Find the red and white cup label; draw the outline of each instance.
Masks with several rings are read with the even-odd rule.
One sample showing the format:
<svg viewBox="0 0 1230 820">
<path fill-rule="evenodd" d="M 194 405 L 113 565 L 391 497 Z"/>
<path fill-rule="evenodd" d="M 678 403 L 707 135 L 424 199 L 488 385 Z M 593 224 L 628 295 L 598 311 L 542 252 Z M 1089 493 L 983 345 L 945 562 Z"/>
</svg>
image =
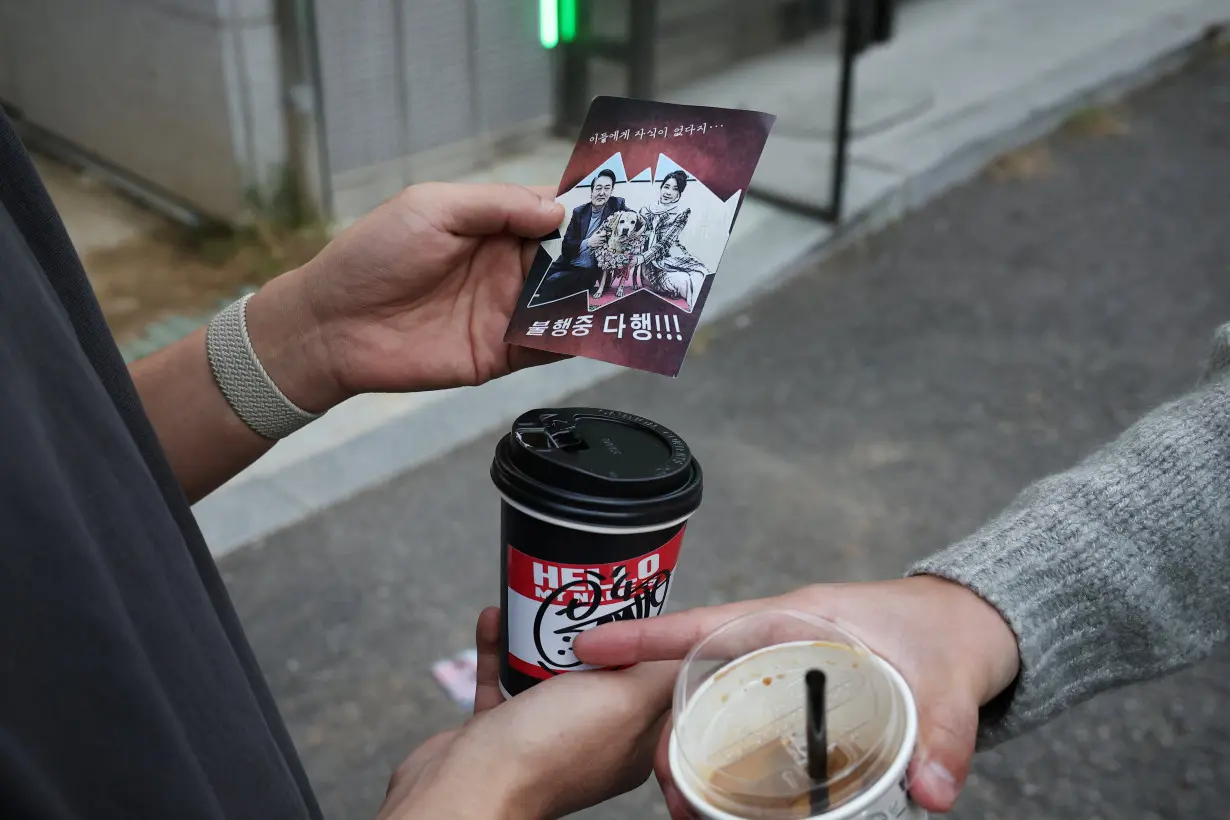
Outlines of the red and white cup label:
<svg viewBox="0 0 1230 820">
<path fill-rule="evenodd" d="M 593 565 L 555 563 L 534 558 L 509 545 L 507 575 L 508 582 L 507 617 L 509 663 L 512 668 L 541 681 L 561 673 L 597 668 L 580 662 L 573 651 L 572 642 L 582 632 L 607 622 L 655 616 L 663 612 L 686 528 L 681 527 L 668 542 L 648 553 L 617 563 Z"/>
</svg>

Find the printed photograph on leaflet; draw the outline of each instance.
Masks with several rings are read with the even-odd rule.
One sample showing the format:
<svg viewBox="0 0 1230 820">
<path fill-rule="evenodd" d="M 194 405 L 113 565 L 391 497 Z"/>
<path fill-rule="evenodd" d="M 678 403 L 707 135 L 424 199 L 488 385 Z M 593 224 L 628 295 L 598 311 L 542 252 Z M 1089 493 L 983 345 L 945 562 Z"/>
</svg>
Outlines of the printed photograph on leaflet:
<svg viewBox="0 0 1230 820">
<path fill-rule="evenodd" d="M 670 376 L 678 375 L 742 203 L 775 118 L 758 112 L 601 97 L 592 104 L 556 197 L 566 210 L 562 229 L 543 240 L 504 339 L 508 343 L 605 361 Z"/>
</svg>

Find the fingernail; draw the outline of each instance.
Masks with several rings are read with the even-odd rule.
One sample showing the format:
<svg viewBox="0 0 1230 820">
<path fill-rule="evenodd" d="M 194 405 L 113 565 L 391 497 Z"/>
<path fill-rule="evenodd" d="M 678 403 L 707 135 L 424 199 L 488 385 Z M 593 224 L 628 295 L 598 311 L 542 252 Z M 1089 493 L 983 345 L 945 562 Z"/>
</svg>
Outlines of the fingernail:
<svg viewBox="0 0 1230 820">
<path fill-rule="evenodd" d="M 939 761 L 929 761 L 924 768 L 925 775 L 931 780 L 931 785 L 936 797 L 948 801 L 955 801 L 957 794 L 957 780 Z"/>
<path fill-rule="evenodd" d="M 555 210 L 557 204 L 555 200 L 552 199 L 540 198 L 540 208 L 545 211 L 549 212 Z"/>
</svg>

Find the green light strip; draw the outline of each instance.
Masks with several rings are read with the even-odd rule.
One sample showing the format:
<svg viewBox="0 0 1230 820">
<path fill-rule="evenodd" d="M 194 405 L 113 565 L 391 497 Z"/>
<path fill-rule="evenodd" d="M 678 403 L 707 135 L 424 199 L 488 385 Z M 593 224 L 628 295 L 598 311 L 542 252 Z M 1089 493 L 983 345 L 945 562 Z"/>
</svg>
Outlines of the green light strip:
<svg viewBox="0 0 1230 820">
<path fill-rule="evenodd" d="M 558 45 L 560 32 L 559 19 L 558 0 L 539 0 L 539 11 L 540 21 L 539 32 L 541 45 L 546 49 L 553 49 Z"/>
<path fill-rule="evenodd" d="M 576 38 L 577 22 L 577 0 L 559 0 L 560 9 L 559 16 L 559 29 L 560 39 L 565 42 L 571 42 Z"/>
</svg>

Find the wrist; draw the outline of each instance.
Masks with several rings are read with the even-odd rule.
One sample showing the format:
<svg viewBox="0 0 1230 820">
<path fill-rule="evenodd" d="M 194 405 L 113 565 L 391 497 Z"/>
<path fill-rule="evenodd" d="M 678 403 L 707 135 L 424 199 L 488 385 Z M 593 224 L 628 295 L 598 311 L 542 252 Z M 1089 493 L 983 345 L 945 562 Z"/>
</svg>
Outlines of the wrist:
<svg viewBox="0 0 1230 820">
<path fill-rule="evenodd" d="M 247 327 L 253 350 L 271 379 L 288 399 L 303 410 L 313 413 L 323 413 L 350 397 L 334 374 L 321 319 L 314 314 L 300 284 L 302 274 L 297 269 L 277 277 L 263 287 L 249 300 L 246 315 Z"/>
<path fill-rule="evenodd" d="M 979 698 L 980 705 L 985 705 L 1010 686 L 1019 671 L 1020 660 L 1017 636 L 998 609 L 971 589 L 959 583 L 940 576 L 920 575 L 907 579 L 912 583 L 928 587 L 928 593 L 943 598 L 943 608 L 949 615 L 951 623 L 962 625 L 962 643 L 978 649 L 966 656 L 971 663 L 968 673 L 972 690 Z"/>
<path fill-rule="evenodd" d="M 486 759 L 461 743 L 464 730 L 455 730 L 431 738 L 419 747 L 395 773 L 377 820 L 542 820 L 543 815 L 534 812 L 509 774 L 515 763 L 515 755 L 507 754 L 503 760 Z"/>
<path fill-rule="evenodd" d="M 453 778 L 439 778 L 423 786 L 392 820 L 546 820 L 547 815 L 535 813 L 516 801 L 502 796 L 491 787 L 486 772 L 479 773 L 472 771 Z"/>
<path fill-rule="evenodd" d="M 432 817 L 452 816 L 441 813 L 447 809 L 460 818 L 489 818 L 501 820 L 546 820 L 551 817 L 550 786 L 542 786 L 533 769 L 533 761 L 515 752 L 498 738 L 480 737 L 473 731 L 482 722 L 481 717 L 470 722 L 459 733 L 440 769 L 440 776 L 433 779 L 427 804 L 433 809 Z M 475 773 L 481 773 L 481 788 L 476 788 Z"/>
</svg>

